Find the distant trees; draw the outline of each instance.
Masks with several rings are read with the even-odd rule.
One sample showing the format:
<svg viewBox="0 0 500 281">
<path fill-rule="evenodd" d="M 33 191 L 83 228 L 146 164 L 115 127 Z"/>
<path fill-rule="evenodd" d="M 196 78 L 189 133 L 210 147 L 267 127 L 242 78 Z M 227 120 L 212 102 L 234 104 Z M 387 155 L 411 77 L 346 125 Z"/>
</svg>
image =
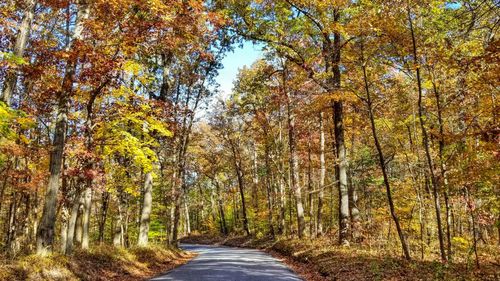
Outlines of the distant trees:
<svg viewBox="0 0 500 281">
<path fill-rule="evenodd" d="M 267 182 L 260 182 L 261 202 L 272 201 L 268 213 L 272 217 L 252 216 L 249 220 L 250 225 L 260 225 L 252 233 L 272 233 L 272 229 L 287 229 L 287 235 L 306 236 L 306 225 L 310 226 L 309 236 L 338 232 L 340 244 L 356 243 L 362 240 L 372 241 L 395 226 L 402 254 L 408 259 L 418 251 L 423 259 L 437 242 L 441 261 L 451 260 L 454 251 L 460 251 L 467 240 L 472 251 L 477 248 L 479 232 L 474 215 L 490 217 L 483 230 L 491 234 L 496 220 L 495 201 L 498 195 L 494 188 L 497 177 L 490 173 L 497 168 L 493 146 L 496 120 L 494 93 L 489 82 L 476 80 L 493 71 L 492 49 L 495 43 L 494 6 L 492 1 L 449 3 L 431 1 L 401 3 L 397 2 L 299 1 L 226 1 L 223 5 L 231 16 L 234 31 L 243 38 L 267 45 L 265 57 L 250 68 L 242 69 L 232 96 L 213 115 L 247 125 L 238 130 L 258 142 L 257 146 L 249 141 L 242 149 L 246 156 L 239 169 L 255 170 L 254 148 L 258 146 L 257 154 L 261 178 L 267 178 L 271 188 L 267 193 Z M 466 195 L 472 185 L 478 191 L 473 210 L 458 206 L 460 202 L 472 202 Z M 484 156 L 482 165 L 472 168 L 478 161 L 462 160 L 477 152 Z M 221 142 L 218 151 L 230 151 L 230 145 Z M 465 167 L 469 172 L 466 180 L 461 173 Z M 391 221 L 384 221 L 386 211 L 391 215 Z M 326 154 L 325 145 L 334 148 Z M 217 131 L 224 131 L 224 126 L 216 126 Z M 331 186 L 337 186 L 337 193 L 333 192 Z M 234 220 L 236 229 L 242 224 Z M 378 186 L 386 187 L 382 193 Z"/>
</svg>

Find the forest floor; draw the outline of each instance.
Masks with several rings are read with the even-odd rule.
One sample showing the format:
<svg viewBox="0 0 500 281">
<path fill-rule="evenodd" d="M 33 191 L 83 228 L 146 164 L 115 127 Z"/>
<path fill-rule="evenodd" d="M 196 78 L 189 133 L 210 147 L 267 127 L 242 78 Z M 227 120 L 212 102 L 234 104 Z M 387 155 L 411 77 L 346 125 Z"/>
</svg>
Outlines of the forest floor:
<svg viewBox="0 0 500 281">
<path fill-rule="evenodd" d="M 194 235 L 183 238 L 182 242 L 188 243 L 225 245 L 235 247 L 258 248 L 266 251 L 279 258 L 304 279 L 312 281 L 335 280 L 351 281 L 358 280 L 500 280 L 500 265 L 496 263 L 481 264 L 480 268 L 476 268 L 473 263 L 469 265 L 462 263 L 444 264 L 436 261 L 416 260 L 409 262 L 403 259 L 382 253 L 378 254 L 354 247 L 341 247 L 333 245 L 332 241 L 327 239 L 280 239 L 260 238 L 241 236 L 219 237 L 215 235 L 204 234 L 202 235 Z"/>
<path fill-rule="evenodd" d="M 120 249 L 109 246 L 99 246 L 87 251 L 75 251 L 74 254 L 67 256 L 57 254 L 47 257 L 41 257 L 34 255 L 27 256 L 14 260 L 0 259 L 0 280 L 7 280 L 11 281 L 20 280 L 32 281 L 37 280 L 52 281 L 67 280 L 110 281 L 133 280 L 143 280 L 157 276 L 185 263 L 193 258 L 194 254 L 175 249 L 156 246 L 145 248 Z"/>
</svg>

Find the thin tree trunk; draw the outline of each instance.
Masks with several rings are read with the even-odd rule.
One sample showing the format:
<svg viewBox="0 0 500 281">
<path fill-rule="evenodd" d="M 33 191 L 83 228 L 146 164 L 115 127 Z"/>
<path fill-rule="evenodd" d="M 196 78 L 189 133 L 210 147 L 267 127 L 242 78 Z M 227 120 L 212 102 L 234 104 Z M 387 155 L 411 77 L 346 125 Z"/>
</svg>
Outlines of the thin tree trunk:
<svg viewBox="0 0 500 281">
<path fill-rule="evenodd" d="M 217 196 L 217 201 L 220 215 L 221 225 L 221 232 L 225 235 L 229 234 L 228 233 L 228 231 L 225 217 L 223 201 L 221 195 L 220 186 L 216 179 L 214 182 L 215 184 Z"/>
<path fill-rule="evenodd" d="M 312 167 L 312 156 L 311 145 L 310 132 L 309 132 L 307 144 L 308 161 L 307 168 L 307 174 L 308 196 L 308 205 L 309 227 L 309 236 L 313 238 L 316 234 L 315 233 L 316 226 L 315 228 L 314 219 L 314 206 L 313 187 L 312 172 L 313 174 Z"/>
<path fill-rule="evenodd" d="M 138 246 L 148 246 L 148 235 L 149 231 L 150 217 L 152 206 L 152 200 L 153 178 L 151 170 L 150 172 L 146 173 L 145 177 L 144 188 L 144 195 L 141 213 L 140 220 L 140 224 L 138 238 Z"/>
<path fill-rule="evenodd" d="M 480 265 L 477 248 L 477 231 L 476 220 L 474 214 L 474 207 L 472 201 L 470 197 L 469 191 L 467 187 L 464 188 L 466 203 L 467 207 L 470 213 L 471 227 L 471 229 L 473 240 L 472 250 L 474 251 L 476 264 L 477 268 L 481 267 L 480 266 Z"/>
<path fill-rule="evenodd" d="M 17 35 L 13 52 L 15 56 L 21 58 L 23 57 L 30 34 L 35 12 L 36 4 L 37 4 L 35 0 L 27 0 L 23 2 L 25 5 L 24 9 L 25 9 L 22 21 L 19 27 L 19 30 Z M 18 78 L 15 69 L 9 69 L 7 72 L 2 92 L 0 92 L 0 101 L 5 102 L 9 107 L 11 104 L 11 100 L 15 90 Z"/>
<path fill-rule="evenodd" d="M 272 237 L 276 236 L 275 235 L 274 225 L 273 218 L 273 186 L 272 175 L 269 156 L 270 158 L 270 150 L 269 146 L 267 142 L 267 129 L 265 135 L 266 135 L 265 154 L 266 175 L 265 179 L 266 179 L 265 185 L 266 183 L 267 199 L 268 214 L 269 232 Z"/>
<path fill-rule="evenodd" d="M 252 147 L 253 157 L 253 175 L 252 196 L 252 203 L 255 215 L 259 213 L 258 190 L 259 185 L 258 164 L 258 158 L 257 149 L 255 141 L 254 142 Z"/>
<path fill-rule="evenodd" d="M 116 247 L 123 247 L 125 246 L 124 235 L 125 232 L 124 225 L 125 218 L 126 200 L 124 191 L 120 189 L 119 192 L 117 200 L 118 210 L 117 216 L 114 223 L 115 224 L 113 236 L 113 245 Z"/>
<path fill-rule="evenodd" d="M 105 191 L 102 194 L 101 209 L 98 230 L 99 231 L 98 238 L 100 244 L 104 243 L 104 237 L 106 222 L 107 218 L 107 214 L 109 202 L 109 192 Z"/>
<path fill-rule="evenodd" d="M 8 217 L 7 228 L 7 235 L 5 245 L 6 249 L 9 250 L 11 249 L 13 239 L 15 232 L 16 225 L 17 221 L 16 222 L 17 204 L 17 192 L 13 191 L 12 192 L 11 198 L 12 197 L 9 207 Z"/>
<path fill-rule="evenodd" d="M 435 176 L 430 149 L 427 130 L 425 126 L 423 103 L 423 96 L 419 60 L 417 54 L 416 40 L 409 6 L 407 9 L 408 17 L 412 40 L 413 54 L 414 63 L 416 64 L 416 74 L 418 90 L 418 114 L 425 153 L 427 162 L 428 170 L 430 176 L 433 189 L 434 204 L 435 206 L 438 234 L 439 243 L 441 258 L 443 261 L 447 261 L 446 251 L 445 251 L 441 217 L 441 211 L 439 195 L 439 184 Z"/>
<path fill-rule="evenodd" d="M 386 161 L 382 149 L 381 145 L 379 141 L 376 127 L 375 123 L 375 119 L 373 110 L 371 97 L 366 70 L 366 66 L 363 58 L 363 67 L 362 65 L 363 73 L 365 91 L 367 96 L 367 104 L 368 108 L 371 127 L 375 145 L 378 153 L 379 159 L 379 164 L 383 175 L 384 183 L 386 189 L 387 197 L 391 214 L 396 227 L 401 244 L 404 255 L 407 260 L 411 260 L 411 258 L 406 238 L 404 234 L 400 225 L 399 219 L 395 211 L 394 202 L 393 202 L 390 184 L 387 174 L 386 169 Z"/>
<path fill-rule="evenodd" d="M 286 92 L 287 99 L 288 117 L 289 144 L 290 162 L 290 174 L 291 188 L 294 194 L 295 199 L 297 216 L 298 236 L 300 238 L 304 237 L 305 224 L 304 213 L 300 183 L 299 182 L 299 161 L 296 149 L 295 134 L 295 118 L 291 104 L 290 97 L 288 92 Z"/>
<path fill-rule="evenodd" d="M 318 236 L 323 236 L 323 228 L 322 213 L 324 194 L 324 189 L 326 173 L 325 158 L 325 144 L 324 121 L 324 114 L 322 111 L 319 115 L 319 119 L 320 141 L 320 167 L 319 190 L 318 196 L 317 217 L 317 230 L 316 232 Z"/>
<path fill-rule="evenodd" d="M 187 236 L 191 234 L 191 230 L 190 215 L 188 204 L 188 197 L 186 193 L 184 196 L 184 202 L 185 222 Z"/>
<path fill-rule="evenodd" d="M 438 117 L 439 133 L 439 152 L 440 168 L 440 172 L 441 178 L 443 182 L 446 219 L 446 226 L 447 248 L 447 257 L 450 262 L 452 259 L 452 252 L 451 229 L 451 207 L 449 202 L 448 193 L 448 180 L 447 176 L 446 165 L 444 157 L 445 144 L 444 137 L 444 127 L 442 113 L 441 99 L 440 94 L 437 88 L 435 81 L 432 81 L 433 86 L 434 94 L 436 101 L 437 113 Z"/>
</svg>

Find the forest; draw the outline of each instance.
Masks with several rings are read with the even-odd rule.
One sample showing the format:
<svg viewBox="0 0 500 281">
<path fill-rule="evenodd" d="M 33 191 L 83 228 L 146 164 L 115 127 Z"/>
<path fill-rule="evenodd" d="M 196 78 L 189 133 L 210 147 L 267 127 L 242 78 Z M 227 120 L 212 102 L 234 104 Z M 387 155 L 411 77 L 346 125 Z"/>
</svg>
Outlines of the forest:
<svg viewBox="0 0 500 281">
<path fill-rule="evenodd" d="M 0 13 L 0 280 L 143 280 L 152 276 L 102 277 L 87 275 L 93 265 L 74 265 L 80 259 L 98 263 L 108 252 L 133 255 L 146 260 L 156 252 L 168 255 L 170 264 L 186 254 L 177 249 L 181 241 L 244 241 L 256 248 L 265 245 L 312 268 L 327 280 L 414 280 L 431 280 L 500 279 L 500 131 L 498 94 L 500 87 L 500 5 L 496 0 L 135 0 L 1 0 Z M 230 93 L 222 93 L 216 80 L 227 55 L 248 42 L 262 48 L 261 58 L 239 70 Z M 82 272 L 65 279 L 45 271 L 53 264 Z"/>
</svg>

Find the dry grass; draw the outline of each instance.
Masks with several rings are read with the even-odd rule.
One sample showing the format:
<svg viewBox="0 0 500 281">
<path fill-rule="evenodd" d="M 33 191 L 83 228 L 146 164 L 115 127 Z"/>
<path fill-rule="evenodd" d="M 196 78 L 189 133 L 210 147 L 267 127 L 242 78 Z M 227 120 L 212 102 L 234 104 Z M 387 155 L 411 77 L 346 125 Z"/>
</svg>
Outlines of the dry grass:
<svg viewBox="0 0 500 281">
<path fill-rule="evenodd" d="M 4 260 L 0 266 L 0 280 L 24 280 L 35 281 L 40 280 L 47 281 L 84 280 L 95 281 L 108 280 L 112 281 L 127 280 L 142 280 L 153 277 L 185 263 L 191 259 L 194 255 L 175 249 L 154 246 L 146 248 L 119 249 L 108 246 L 100 246 L 91 249 L 90 251 L 78 251 L 69 256 L 58 255 L 54 255 L 47 257 L 40 257 L 35 255 L 27 256 L 15 261 Z"/>
<path fill-rule="evenodd" d="M 417 260 L 409 262 L 401 258 L 371 250 L 364 249 L 362 246 L 340 247 L 328 239 L 304 239 L 300 240 L 294 239 L 282 239 L 274 240 L 267 238 L 256 239 L 251 237 L 240 236 L 223 238 L 202 235 L 195 237 L 188 237 L 182 241 L 203 244 L 220 244 L 232 246 L 264 249 L 280 258 L 306 280 L 341 280 L 345 281 L 356 280 L 500 280 L 500 265 L 493 263 L 485 262 L 479 269 L 462 263 L 448 264 L 433 261 Z"/>
</svg>

